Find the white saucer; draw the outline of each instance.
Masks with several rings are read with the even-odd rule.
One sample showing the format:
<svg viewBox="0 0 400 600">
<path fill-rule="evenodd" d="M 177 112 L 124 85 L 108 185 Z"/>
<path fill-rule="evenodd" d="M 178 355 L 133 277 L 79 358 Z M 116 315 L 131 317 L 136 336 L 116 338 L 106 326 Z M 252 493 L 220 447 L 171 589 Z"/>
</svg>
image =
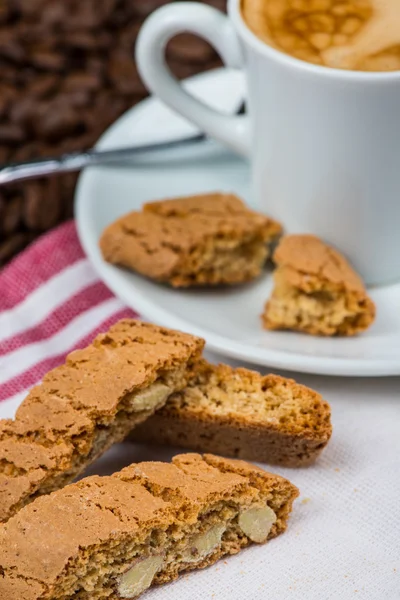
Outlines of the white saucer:
<svg viewBox="0 0 400 600">
<path fill-rule="evenodd" d="M 121 168 L 108 167 L 88 169 L 80 178 L 76 194 L 76 215 L 80 239 L 89 258 L 102 280 L 128 305 L 135 309 L 147 320 L 196 334 L 205 338 L 209 348 L 223 355 L 274 368 L 320 374 L 355 376 L 384 376 L 400 374 L 400 284 L 369 290 L 377 306 L 377 320 L 369 331 L 358 337 L 325 339 L 285 332 L 267 332 L 262 330 L 259 316 L 272 285 L 270 272 L 251 285 L 223 290 L 181 291 L 173 290 L 103 262 L 97 244 L 103 228 L 122 214 L 140 207 L 144 201 L 205 191 L 223 190 L 236 192 L 252 204 L 249 169 L 245 162 L 211 141 L 202 145 L 169 153 L 164 159 L 146 158 Z M 124 115 L 101 138 L 98 147 L 107 148 L 146 143 L 159 139 L 167 139 L 195 129 L 166 109 L 157 99 L 148 99 Z M 201 96 L 214 98 L 213 104 L 233 108 L 244 89 L 244 83 L 239 73 L 218 70 L 192 79 L 188 85 Z"/>
</svg>

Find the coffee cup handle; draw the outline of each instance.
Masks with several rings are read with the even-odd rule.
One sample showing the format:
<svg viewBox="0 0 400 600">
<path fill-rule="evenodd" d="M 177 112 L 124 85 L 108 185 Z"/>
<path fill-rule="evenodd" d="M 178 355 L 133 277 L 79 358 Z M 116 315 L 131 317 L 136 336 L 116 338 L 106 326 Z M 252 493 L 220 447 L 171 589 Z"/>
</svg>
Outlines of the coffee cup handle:
<svg viewBox="0 0 400 600">
<path fill-rule="evenodd" d="M 144 24 L 138 36 L 136 54 L 137 65 L 143 80 L 149 89 L 170 107 L 195 124 L 205 133 L 221 142 L 235 152 L 245 156 L 249 156 L 249 137 L 248 116 L 230 116 L 219 113 L 187 93 L 171 73 L 165 62 L 165 49 L 169 40 L 179 33 L 188 32 L 198 35 L 208 41 L 218 52 L 228 67 L 239 68 L 244 64 L 240 45 L 234 29 L 227 16 L 212 7 L 193 2 L 181 2 L 162 7 L 153 13 Z"/>
</svg>

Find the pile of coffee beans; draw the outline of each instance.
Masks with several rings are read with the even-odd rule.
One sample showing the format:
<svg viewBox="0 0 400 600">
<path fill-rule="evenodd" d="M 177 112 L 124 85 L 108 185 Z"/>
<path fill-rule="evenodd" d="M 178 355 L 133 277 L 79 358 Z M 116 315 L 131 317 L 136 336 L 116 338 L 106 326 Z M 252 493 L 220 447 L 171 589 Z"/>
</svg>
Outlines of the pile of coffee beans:
<svg viewBox="0 0 400 600">
<path fill-rule="evenodd" d="M 126 110 L 144 98 L 147 92 L 138 74 L 133 58 L 135 39 L 143 21 L 153 10 L 168 2 L 164 0 L 0 0 L 0 163 L 27 160 L 42 156 L 51 156 L 90 148 L 108 126 Z M 0 189 L 0 265 L 6 262 L 41 233 L 72 216 L 72 203 L 76 175 L 69 174 L 57 177 L 7 186 Z M 186 34 L 172 40 L 168 49 L 169 64 L 176 75 L 182 78 L 219 65 L 219 59 L 210 47 L 200 39 Z M 224 11 L 227 0 L 207 0 L 207 2 Z"/>
</svg>

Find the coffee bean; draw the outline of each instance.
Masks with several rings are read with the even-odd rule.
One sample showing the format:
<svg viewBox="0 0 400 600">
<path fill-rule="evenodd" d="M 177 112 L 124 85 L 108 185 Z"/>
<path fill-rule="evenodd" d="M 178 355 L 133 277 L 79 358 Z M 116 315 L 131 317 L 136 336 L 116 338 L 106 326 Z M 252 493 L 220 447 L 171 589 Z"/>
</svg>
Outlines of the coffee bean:
<svg viewBox="0 0 400 600">
<path fill-rule="evenodd" d="M 70 13 L 68 20 L 68 26 L 80 30 L 89 30 L 97 28 L 101 25 L 104 19 L 104 12 L 98 8 L 105 0 L 100 3 L 96 0 L 85 0 L 84 2 L 80 2 L 75 5 L 74 11 Z"/>
<path fill-rule="evenodd" d="M 21 65 L 18 70 L 17 75 L 16 84 L 18 88 L 28 86 L 35 80 L 37 75 L 37 71 L 30 65 L 25 66 Z"/>
<path fill-rule="evenodd" d="M 9 161 L 11 157 L 12 151 L 9 147 L 0 145 L 0 165 L 2 166 Z"/>
<path fill-rule="evenodd" d="M 0 64 L 1 82 L 9 85 L 16 88 L 19 78 L 19 73 L 15 66 L 8 63 L 9 62 L 5 59 L 0 58 Z"/>
<path fill-rule="evenodd" d="M 97 74 L 93 73 L 80 72 L 82 73 L 72 73 L 66 78 L 64 83 L 63 88 L 66 92 L 90 92 L 98 90 L 102 85 L 102 80 Z"/>
<path fill-rule="evenodd" d="M 179 79 L 184 79 L 189 77 L 197 73 L 203 72 L 205 70 L 204 65 L 195 64 L 183 63 L 179 61 L 169 61 L 169 65 L 174 75 Z M 220 66 L 220 62 L 217 57 L 214 61 L 207 63 L 206 68 L 211 69 Z"/>
<path fill-rule="evenodd" d="M 95 97 L 93 107 L 95 109 L 87 114 L 87 123 L 90 123 L 90 129 L 95 129 L 100 117 L 103 123 L 102 127 L 105 127 L 117 118 L 117 114 L 121 114 L 127 110 L 131 103 L 127 98 L 119 96 L 116 92 L 107 92 Z"/>
<path fill-rule="evenodd" d="M 30 57 L 31 64 L 37 68 L 41 70 L 48 71 L 61 71 L 65 65 L 65 58 L 60 54 L 56 54 L 52 52 L 46 51 L 39 51 L 35 53 Z"/>
<path fill-rule="evenodd" d="M 30 82 L 27 92 L 27 97 L 31 99 L 34 98 L 43 99 L 51 95 L 56 90 L 59 85 L 59 80 L 57 75 L 51 74 L 36 74 L 35 78 Z"/>
<path fill-rule="evenodd" d="M 6 114 L 9 107 L 9 101 L 7 98 L 3 97 L 2 98 L 0 94 L 0 118 L 4 117 Z"/>
<path fill-rule="evenodd" d="M 83 50 L 94 50 L 99 47 L 98 39 L 89 33 L 82 31 L 75 32 L 69 33 L 63 41 L 64 45 L 71 48 L 77 48 Z"/>
<path fill-rule="evenodd" d="M 142 21 L 130 23 L 121 30 L 119 38 L 119 42 L 122 48 L 126 51 L 133 57 L 134 55 L 134 49 L 135 41 L 140 30 L 142 26 Z"/>
<path fill-rule="evenodd" d="M 105 76 L 106 68 L 105 62 L 104 58 L 103 60 L 99 58 L 93 57 L 89 57 L 86 64 L 87 68 L 87 71 L 96 75 L 102 78 Z"/>
<path fill-rule="evenodd" d="M 74 195 L 75 188 L 78 177 L 76 174 L 72 173 L 70 174 L 66 174 L 62 179 L 61 199 L 62 201 L 62 213 L 61 218 L 65 219 L 69 219 L 73 217 L 73 213 Z"/>
<path fill-rule="evenodd" d="M 227 0 L 209 0 L 207 3 L 212 5 L 215 8 L 223 12 L 226 12 L 227 2 Z"/>
<path fill-rule="evenodd" d="M 115 13 L 118 9 L 118 4 L 119 4 L 118 0 L 102 0 L 101 4 L 100 2 L 95 2 L 95 6 L 100 18 L 103 25 L 107 23 L 107 22 Z M 126 7 L 123 7 L 123 11 L 126 19 Z"/>
<path fill-rule="evenodd" d="M 55 27 L 63 25 L 68 17 L 67 10 L 66 2 L 57 2 L 53 3 L 49 3 L 46 7 L 41 16 L 41 20 L 44 25 L 49 28 Z"/>
<path fill-rule="evenodd" d="M 4 3 L 0 4 L 0 24 L 5 24 L 11 20 L 13 12 L 12 7 L 12 6 L 6 4 Z"/>
<path fill-rule="evenodd" d="M 66 93 L 63 97 L 64 102 L 73 108 L 85 108 L 91 105 L 93 101 L 91 92 L 87 90 L 77 90 Z"/>
<path fill-rule="evenodd" d="M 23 43 L 26 48 L 29 49 L 29 54 L 34 50 L 36 45 L 41 45 L 42 48 L 53 48 L 56 39 L 52 31 L 42 21 L 36 23 L 29 21 L 19 21 L 15 31 L 15 35 L 18 40 Z"/>
<path fill-rule="evenodd" d="M 108 64 L 107 74 L 115 89 L 123 94 L 133 94 L 133 95 L 145 93 L 146 89 L 139 75 L 135 64 L 132 58 L 128 52 L 118 51 L 119 52 L 114 52 Z"/>
<path fill-rule="evenodd" d="M 135 13 L 142 18 L 148 17 L 151 13 L 165 4 L 166 4 L 165 0 L 137 0 L 134 6 Z"/>
<path fill-rule="evenodd" d="M 188 34 L 182 34 L 173 38 L 168 45 L 168 54 L 172 59 L 179 60 L 190 63 L 204 63 L 211 59 L 215 56 L 215 52 L 209 44 L 200 38 L 196 36 Z"/>
<path fill-rule="evenodd" d="M 25 225 L 28 229 L 38 231 L 44 231 L 55 225 L 58 221 L 61 211 L 61 181 L 59 177 L 51 177 L 44 181 L 35 181 L 27 183 L 25 187 L 25 193 L 23 215 Z"/>
<path fill-rule="evenodd" d="M 39 221 L 39 215 L 41 208 L 41 203 L 43 196 L 43 186 L 37 181 L 31 181 L 33 182 L 26 183 L 24 187 L 23 216 L 23 220 L 26 227 L 33 230 L 39 229 L 38 225 Z"/>
<path fill-rule="evenodd" d="M 29 126 L 34 118 L 36 105 L 30 98 L 23 98 L 20 102 L 13 104 L 9 112 L 10 117 L 12 122 L 23 128 Z"/>
<path fill-rule="evenodd" d="M 29 142 L 31 143 L 26 143 L 22 145 L 17 149 L 13 155 L 13 160 L 17 162 L 21 161 L 22 162 L 35 159 L 40 154 L 41 148 L 38 142 Z"/>
<path fill-rule="evenodd" d="M 22 63 L 26 57 L 26 54 L 22 46 L 16 41 L 2 42 L 0 38 L 0 57 L 4 58 L 18 64 Z"/>
<path fill-rule="evenodd" d="M 33 18 L 44 11 L 49 0 L 18 0 L 16 4 L 17 4 L 18 10 L 24 17 L 28 17 Z"/>
<path fill-rule="evenodd" d="M 42 105 L 41 109 L 34 124 L 35 128 L 36 134 L 46 141 L 55 142 L 63 139 L 67 136 L 72 135 L 79 130 L 82 120 L 81 116 L 78 111 L 73 109 L 62 100 Z"/>
<path fill-rule="evenodd" d="M 14 101 L 19 95 L 18 90 L 14 87 L 3 81 L 1 81 L 2 73 L 0 69 L 0 98 L 7 100 L 7 102 Z"/>
<path fill-rule="evenodd" d="M 14 233 L 17 229 L 20 223 L 21 219 L 21 211 L 22 201 L 20 197 L 15 197 L 5 202 L 3 218 L 0 224 L 1 229 L 4 234 L 8 235 Z"/>
<path fill-rule="evenodd" d="M 4 218 L 6 206 L 6 200 L 4 196 L 0 193 L 0 223 L 2 223 Z M 1 226 L 0 228 L 0 238 L 1 236 Z"/>
<path fill-rule="evenodd" d="M 25 138 L 25 136 L 23 128 L 16 124 L 10 124 L 4 124 L 0 125 L 0 144 L 16 145 L 23 142 Z"/>
<path fill-rule="evenodd" d="M 82 135 L 74 137 L 67 138 L 60 143 L 59 148 L 61 154 L 66 153 L 70 153 L 82 151 L 91 149 L 97 140 L 99 136 L 94 136 L 93 133 L 87 133 Z"/>
</svg>

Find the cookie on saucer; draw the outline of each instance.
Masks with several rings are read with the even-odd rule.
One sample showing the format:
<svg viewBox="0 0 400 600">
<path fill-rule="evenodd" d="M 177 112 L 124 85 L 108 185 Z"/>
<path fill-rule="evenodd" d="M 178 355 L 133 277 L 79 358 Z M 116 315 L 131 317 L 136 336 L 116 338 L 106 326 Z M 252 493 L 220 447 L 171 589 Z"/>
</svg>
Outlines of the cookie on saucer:
<svg viewBox="0 0 400 600">
<path fill-rule="evenodd" d="M 104 258 L 107 262 L 128 268 L 152 279 L 178 287 L 201 286 L 223 284 L 238 284 L 252 280 L 259 276 L 270 252 L 270 247 L 282 231 L 280 224 L 265 216 L 251 210 L 237 197 L 231 194 L 214 193 L 145 204 L 142 211 L 129 213 L 107 227 L 100 240 L 100 247 Z"/>
<path fill-rule="evenodd" d="M 274 288 L 272 294 L 265 307 L 262 319 L 265 328 L 271 330 L 294 330 L 314 335 L 329 336 L 351 336 L 366 330 L 374 321 L 376 309 L 374 304 L 367 294 L 363 281 L 341 254 L 318 238 L 311 235 L 292 235 L 283 237 L 274 254 L 274 258 L 277 268 L 274 274 Z"/>
</svg>

